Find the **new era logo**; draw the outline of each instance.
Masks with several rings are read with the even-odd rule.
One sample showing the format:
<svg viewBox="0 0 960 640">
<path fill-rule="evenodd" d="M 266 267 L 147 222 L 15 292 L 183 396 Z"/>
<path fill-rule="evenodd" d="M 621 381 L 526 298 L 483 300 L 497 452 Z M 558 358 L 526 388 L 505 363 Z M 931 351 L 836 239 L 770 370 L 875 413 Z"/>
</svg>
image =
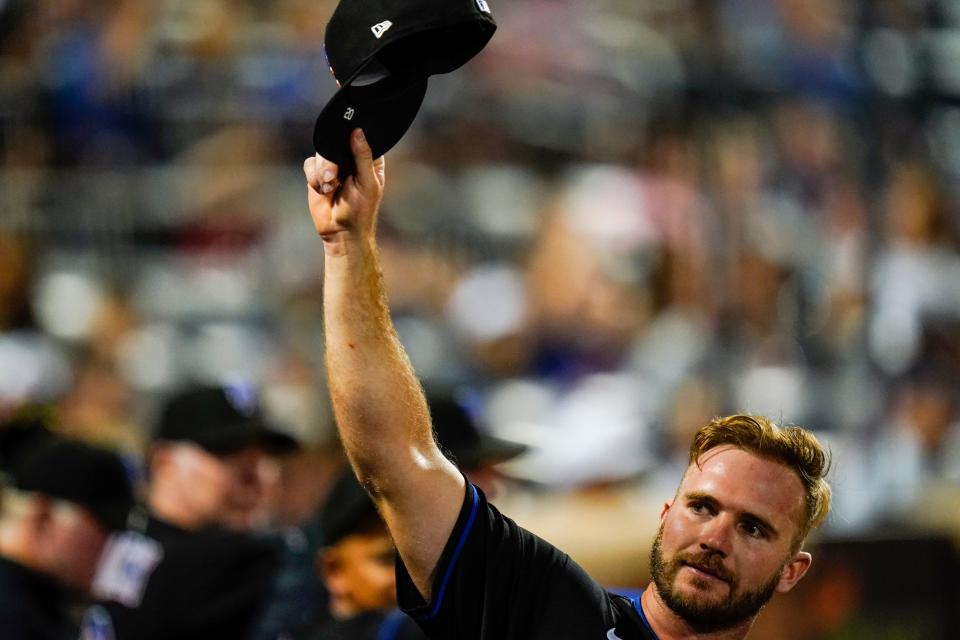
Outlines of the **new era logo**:
<svg viewBox="0 0 960 640">
<path fill-rule="evenodd" d="M 343 116 L 344 119 L 350 121 L 354 117 L 355 113 L 355 111 L 353 107 L 348 107 L 345 112 Z"/>
<path fill-rule="evenodd" d="M 387 20 L 371 26 L 371 30 L 376 38 L 380 39 L 385 32 L 392 26 L 392 21 Z"/>
<path fill-rule="evenodd" d="M 490 13 L 490 9 L 486 1 L 487 0 L 476 0 L 476 4 L 480 11 L 487 13 Z"/>
</svg>

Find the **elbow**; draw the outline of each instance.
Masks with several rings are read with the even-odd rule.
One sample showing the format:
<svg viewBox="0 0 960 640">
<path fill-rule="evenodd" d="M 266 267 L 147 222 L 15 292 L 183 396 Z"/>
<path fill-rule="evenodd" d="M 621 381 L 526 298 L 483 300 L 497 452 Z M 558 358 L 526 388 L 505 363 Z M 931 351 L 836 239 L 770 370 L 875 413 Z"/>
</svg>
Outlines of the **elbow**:
<svg viewBox="0 0 960 640">
<path fill-rule="evenodd" d="M 351 464 L 359 483 L 376 501 L 387 500 L 390 496 L 419 478 L 423 478 L 449 464 L 436 445 L 431 441 L 428 446 L 411 446 L 383 454 L 351 456 Z"/>
</svg>

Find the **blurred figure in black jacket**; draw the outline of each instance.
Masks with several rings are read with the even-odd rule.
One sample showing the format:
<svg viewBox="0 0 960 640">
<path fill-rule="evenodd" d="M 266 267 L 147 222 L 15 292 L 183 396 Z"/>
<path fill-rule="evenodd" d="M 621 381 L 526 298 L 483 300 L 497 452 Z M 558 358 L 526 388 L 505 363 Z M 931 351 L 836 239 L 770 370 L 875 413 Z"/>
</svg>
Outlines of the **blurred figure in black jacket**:
<svg viewBox="0 0 960 640">
<path fill-rule="evenodd" d="M 0 426 L 0 464 L 5 480 L 0 503 L 0 635 L 7 640 L 38 640 L 76 638 L 76 626 L 70 615 L 71 606 L 87 596 L 93 584 L 98 563 L 111 530 L 123 528 L 133 503 L 131 483 L 125 466 L 117 455 L 109 451 L 52 435 L 37 423 L 18 422 Z"/>
<path fill-rule="evenodd" d="M 248 387 L 195 387 L 171 399 L 163 410 L 148 457 L 149 484 L 146 510 L 131 520 L 131 527 L 111 546 L 96 587 L 101 604 L 89 612 L 87 630 L 93 637 L 108 637 L 111 631 L 117 640 L 244 638 L 250 637 L 272 583 L 277 561 L 274 547 L 251 534 L 264 493 L 264 466 L 269 455 L 292 451 L 297 445 L 291 438 L 264 422 L 255 393 Z M 96 629 L 108 629 L 100 636 L 93 636 Z"/>
</svg>

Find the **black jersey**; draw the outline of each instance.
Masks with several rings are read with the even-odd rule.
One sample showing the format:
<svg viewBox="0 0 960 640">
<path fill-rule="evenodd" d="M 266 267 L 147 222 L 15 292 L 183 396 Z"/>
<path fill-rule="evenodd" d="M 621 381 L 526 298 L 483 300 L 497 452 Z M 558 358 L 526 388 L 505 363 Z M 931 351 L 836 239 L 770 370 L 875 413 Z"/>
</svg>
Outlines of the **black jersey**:
<svg viewBox="0 0 960 640">
<path fill-rule="evenodd" d="M 0 557 L 0 638 L 7 640 L 66 640 L 76 637 L 76 630 L 69 621 L 68 610 L 68 591 L 59 585 L 51 578 L 4 557 Z"/>
<path fill-rule="evenodd" d="M 89 611 L 83 623 L 84 637 L 123 640 L 206 640 L 210 638 L 241 640 L 251 637 L 271 586 L 276 566 L 276 552 L 270 544 L 244 534 L 214 528 L 196 532 L 186 531 L 151 516 L 143 533 L 130 531 L 116 537 L 105 552 L 97 587 L 102 602 Z"/>
<path fill-rule="evenodd" d="M 431 639 L 481 640 L 632 640 L 657 639 L 644 618 L 639 600 L 610 593 L 595 582 L 570 557 L 539 537 L 522 528 L 487 503 L 483 493 L 468 482 L 465 500 L 458 519 L 438 565 L 432 589 L 432 602 L 424 602 L 400 560 L 397 566 L 397 590 L 401 608 L 417 621 Z"/>
<path fill-rule="evenodd" d="M 423 633 L 409 617 L 397 610 L 390 612 L 376 611 L 366 612 L 347 619 L 335 619 L 307 632 L 292 635 L 295 639 L 310 640 L 425 640 Z"/>
</svg>

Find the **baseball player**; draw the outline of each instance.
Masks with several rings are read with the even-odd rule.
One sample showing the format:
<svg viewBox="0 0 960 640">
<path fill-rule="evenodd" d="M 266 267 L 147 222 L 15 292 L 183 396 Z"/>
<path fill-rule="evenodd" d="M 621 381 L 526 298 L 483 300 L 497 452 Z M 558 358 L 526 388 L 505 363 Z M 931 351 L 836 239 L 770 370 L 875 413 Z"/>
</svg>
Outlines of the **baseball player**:
<svg viewBox="0 0 960 640">
<path fill-rule="evenodd" d="M 652 584 L 634 599 L 608 593 L 564 553 L 503 516 L 441 452 L 434 439 L 422 389 L 392 327 L 378 259 L 375 229 L 385 182 L 384 158 L 374 159 L 362 131 L 356 129 L 350 139 L 357 172 L 338 182 L 338 166 L 316 155 L 304 163 L 310 213 L 325 250 L 324 279 L 325 346 L 330 391 L 341 437 L 359 481 L 370 492 L 392 535 L 399 553 L 397 584 L 399 603 L 432 638 L 504 640 L 562 638 L 614 640 L 702 638 L 729 639 L 745 637 L 761 607 L 776 592 L 789 592 L 810 568 L 811 555 L 802 548 L 807 534 L 822 523 L 830 507 L 830 489 L 824 478 L 829 460 L 817 440 L 803 428 L 780 428 L 764 418 L 733 416 L 712 421 L 696 434 L 690 452 L 690 463 L 675 495 L 663 503 L 658 536 L 651 552 Z"/>
</svg>

